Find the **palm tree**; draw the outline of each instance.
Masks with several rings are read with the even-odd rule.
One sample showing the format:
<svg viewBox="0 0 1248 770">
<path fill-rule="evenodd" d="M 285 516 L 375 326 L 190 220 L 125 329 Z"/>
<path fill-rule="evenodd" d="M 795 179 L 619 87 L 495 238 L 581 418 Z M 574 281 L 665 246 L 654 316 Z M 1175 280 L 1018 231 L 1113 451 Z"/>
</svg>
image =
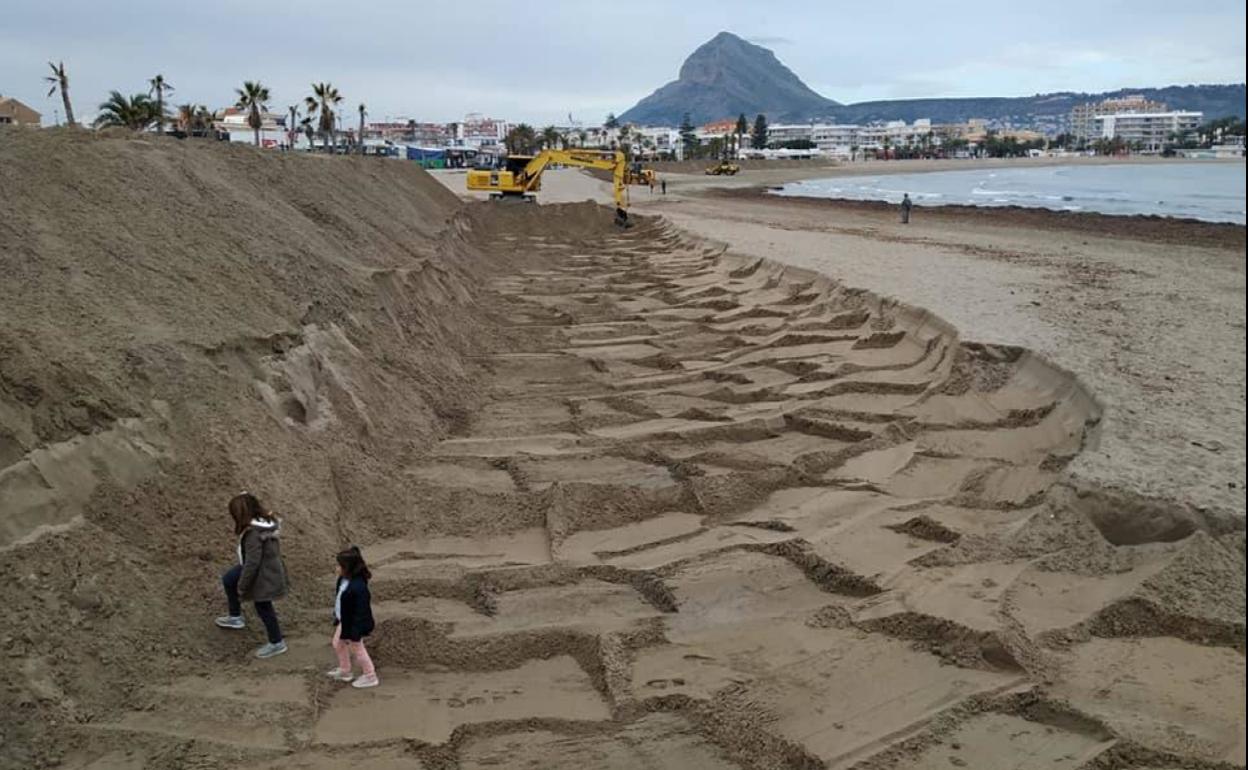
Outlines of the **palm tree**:
<svg viewBox="0 0 1248 770">
<path fill-rule="evenodd" d="M 195 126 L 201 132 L 204 137 L 209 138 L 213 137 L 213 131 L 215 119 L 215 113 L 205 106 L 201 104 L 196 111 L 195 120 Z"/>
<path fill-rule="evenodd" d="M 287 135 L 289 148 L 293 150 L 298 129 L 297 124 L 299 116 L 299 109 L 297 105 L 290 105 L 288 109 L 289 120 L 287 126 Z"/>
<path fill-rule="evenodd" d="M 164 96 L 166 92 L 171 92 L 175 90 L 172 84 L 168 83 L 161 74 L 157 74 L 156 76 L 149 80 L 149 96 L 154 96 L 157 116 L 158 133 L 163 135 L 164 131 L 164 124 L 166 117 L 164 107 Z"/>
<path fill-rule="evenodd" d="M 314 151 L 314 139 L 315 131 L 311 117 L 306 116 L 300 120 L 300 126 L 307 140 L 309 147 L 309 151 Z"/>
<path fill-rule="evenodd" d="M 72 107 L 69 95 L 69 81 L 63 61 L 57 64 L 48 63 L 54 75 L 45 77 L 44 80 L 52 84 L 47 96 L 50 97 L 59 90 L 60 92 L 66 116 L 66 124 L 71 127 L 76 126 Z"/>
<path fill-rule="evenodd" d="M 535 130 L 527 124 L 521 123 L 511 129 L 505 138 L 504 143 L 510 155 L 531 155 L 537 142 L 537 138 Z"/>
<path fill-rule="evenodd" d="M 313 96 L 306 97 L 305 102 L 306 113 L 310 116 L 319 111 L 318 130 L 321 135 L 327 152 L 329 147 L 328 141 L 331 136 L 336 149 L 337 137 L 335 129 L 335 108 L 341 103 L 342 98 L 337 89 L 330 83 L 323 82 L 312 84 Z"/>
<path fill-rule="evenodd" d="M 578 141 L 578 146 L 583 148 L 587 140 L 588 136 L 587 132 L 583 129 L 577 131 Z"/>
<path fill-rule="evenodd" d="M 553 125 L 549 125 L 542 130 L 541 137 L 542 144 L 545 149 L 550 149 L 554 148 L 558 145 L 560 138 L 560 134 Z"/>
<path fill-rule="evenodd" d="M 245 81 L 242 88 L 235 90 L 238 97 L 235 107 L 248 112 L 247 123 L 253 129 L 255 146 L 259 147 L 261 143 L 260 136 L 261 128 L 263 124 L 262 113 L 268 110 L 267 102 L 270 97 L 269 90 L 258 81 Z"/>
<path fill-rule="evenodd" d="M 208 108 L 202 105 L 196 105 L 192 103 L 185 103 L 177 107 L 175 122 L 179 130 L 189 137 L 193 135 L 196 131 L 204 128 L 205 122 L 204 118 Z"/>
<path fill-rule="evenodd" d="M 359 132 L 358 136 L 359 154 L 364 155 L 364 132 L 365 120 L 367 112 L 365 104 L 361 103 L 358 107 L 359 117 Z"/>
<path fill-rule="evenodd" d="M 94 123 L 97 128 L 108 127 L 123 127 L 138 131 L 145 129 L 156 120 L 156 107 L 146 94 L 136 94 L 128 98 L 115 90 L 110 93 L 110 98 L 99 105 L 99 113 Z"/>
</svg>

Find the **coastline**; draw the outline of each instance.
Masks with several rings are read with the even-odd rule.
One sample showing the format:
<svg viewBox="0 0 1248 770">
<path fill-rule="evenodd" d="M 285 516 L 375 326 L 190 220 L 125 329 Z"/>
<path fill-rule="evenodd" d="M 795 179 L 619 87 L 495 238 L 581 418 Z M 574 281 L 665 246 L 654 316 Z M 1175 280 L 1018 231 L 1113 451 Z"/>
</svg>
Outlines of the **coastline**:
<svg viewBox="0 0 1248 770">
<path fill-rule="evenodd" d="M 1243 251 L 1248 244 L 1245 225 L 1156 215 L 1120 215 L 1081 211 L 1077 212 L 1018 206 L 972 206 L 961 204 L 915 207 L 913 216 L 916 221 L 921 218 L 943 223 L 972 223 L 976 225 L 1060 231 L 1151 242 Z M 771 194 L 767 185 L 743 188 L 712 188 L 699 192 L 704 197 L 752 200 L 821 210 L 895 215 L 897 204 L 882 201 L 866 201 L 793 195 L 778 196 Z"/>
<path fill-rule="evenodd" d="M 706 176 L 703 172 L 713 161 L 658 162 L 650 165 L 662 175 L 670 175 L 673 183 L 683 186 L 736 186 L 765 185 L 848 176 L 865 176 L 1012 168 L 1022 167 L 1152 165 L 1194 163 L 1245 163 L 1244 159 L 1210 159 L 1198 160 L 1135 155 L 1124 157 L 1100 156 L 1080 156 L 1029 158 L 938 159 L 864 160 L 849 162 L 833 162 L 818 160 L 739 161 L 743 171 L 735 177 Z"/>
<path fill-rule="evenodd" d="M 967 340 L 1027 347 L 1082 378 L 1107 408 L 1099 445 L 1081 454 L 1070 469 L 1073 481 L 1200 510 L 1245 516 L 1244 354 L 1245 227 L 1241 225 L 1081 212 L 963 207 L 916 210 L 910 225 L 900 225 L 895 206 L 884 203 L 772 196 L 756 185 L 735 189 L 720 185 L 718 190 L 678 188 L 666 197 L 633 197 L 637 212 L 660 214 L 692 233 L 728 243 L 732 251 L 816 270 L 845 283 L 931 310 L 957 327 Z"/>
</svg>

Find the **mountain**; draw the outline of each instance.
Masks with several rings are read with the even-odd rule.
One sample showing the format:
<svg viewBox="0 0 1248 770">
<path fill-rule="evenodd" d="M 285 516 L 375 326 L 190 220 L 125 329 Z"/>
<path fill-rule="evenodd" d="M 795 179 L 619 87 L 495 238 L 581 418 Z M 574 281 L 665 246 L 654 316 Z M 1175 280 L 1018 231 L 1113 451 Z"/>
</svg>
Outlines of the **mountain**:
<svg viewBox="0 0 1248 770">
<path fill-rule="evenodd" d="M 678 125 L 686 112 L 696 125 L 745 114 L 751 117 L 758 113 L 766 113 L 772 121 L 793 121 L 806 120 L 829 115 L 839 104 L 816 93 L 778 60 L 771 50 L 750 43 L 728 32 L 721 32 L 693 52 L 682 65 L 678 78 L 655 91 L 619 117 L 622 122 L 649 125 Z"/>
<path fill-rule="evenodd" d="M 1072 108 L 1080 104 L 1131 95 L 1141 95 L 1151 100 L 1163 102 L 1172 110 L 1202 111 L 1207 119 L 1229 116 L 1245 117 L 1245 84 L 1225 85 L 1194 85 L 1157 88 L 1131 88 L 1099 93 L 1062 92 L 1023 97 L 942 98 L 874 101 L 846 105 L 835 111 L 837 121 L 849 123 L 868 123 L 872 121 L 930 119 L 936 123 L 960 122 L 973 118 L 1007 122 L 1016 126 L 1060 124 L 1068 117 Z"/>
<path fill-rule="evenodd" d="M 696 125 L 745 114 L 750 118 L 764 112 L 772 123 L 823 120 L 851 123 L 929 118 L 936 123 L 962 122 L 974 117 L 1017 127 L 1032 127 L 1054 132 L 1065 129 L 1071 109 L 1078 104 L 1135 94 L 1166 103 L 1170 109 L 1202 111 L 1207 119 L 1229 116 L 1245 117 L 1245 84 L 1199 85 L 1123 89 L 1102 93 L 1061 92 L 1023 97 L 940 98 L 874 101 L 843 105 L 817 94 L 776 58 L 773 52 L 723 31 L 693 52 L 682 65 L 678 78 L 659 89 L 619 116 L 622 123 L 677 126 L 686 112 Z"/>
</svg>

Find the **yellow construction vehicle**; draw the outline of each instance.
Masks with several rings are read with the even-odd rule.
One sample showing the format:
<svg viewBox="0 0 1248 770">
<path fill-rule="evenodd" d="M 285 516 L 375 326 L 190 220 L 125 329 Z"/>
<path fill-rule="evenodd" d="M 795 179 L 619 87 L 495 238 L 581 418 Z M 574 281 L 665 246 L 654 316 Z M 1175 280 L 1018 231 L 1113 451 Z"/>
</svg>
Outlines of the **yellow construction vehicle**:
<svg viewBox="0 0 1248 770">
<path fill-rule="evenodd" d="M 625 185 L 638 185 L 652 187 L 658 183 L 657 174 L 653 168 L 644 168 L 639 162 L 635 162 L 630 165 L 625 174 Z"/>
<path fill-rule="evenodd" d="M 541 187 L 541 174 L 552 164 L 557 164 L 607 170 L 612 171 L 617 224 L 627 225 L 628 192 L 625 179 L 628 168 L 624 153 L 615 151 L 575 149 L 563 150 L 546 149 L 535 156 L 510 155 L 506 158 L 504 169 L 469 170 L 467 176 L 467 190 L 488 191 L 492 199 L 507 199 L 532 200 Z"/>
<path fill-rule="evenodd" d="M 718 165 L 705 169 L 705 174 L 710 175 L 727 175 L 732 176 L 736 174 L 740 171 L 740 166 L 727 160 L 723 160 Z"/>
</svg>

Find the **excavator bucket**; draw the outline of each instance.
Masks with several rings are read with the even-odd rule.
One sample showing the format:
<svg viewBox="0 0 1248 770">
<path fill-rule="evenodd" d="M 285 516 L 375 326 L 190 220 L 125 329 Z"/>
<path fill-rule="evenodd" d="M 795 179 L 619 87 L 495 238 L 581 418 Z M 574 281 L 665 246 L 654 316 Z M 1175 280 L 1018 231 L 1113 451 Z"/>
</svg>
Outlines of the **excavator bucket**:
<svg viewBox="0 0 1248 770">
<path fill-rule="evenodd" d="M 617 207 L 615 215 L 615 223 L 618 227 L 625 228 L 631 227 L 631 223 L 629 220 L 627 211 L 621 207 Z"/>
</svg>

